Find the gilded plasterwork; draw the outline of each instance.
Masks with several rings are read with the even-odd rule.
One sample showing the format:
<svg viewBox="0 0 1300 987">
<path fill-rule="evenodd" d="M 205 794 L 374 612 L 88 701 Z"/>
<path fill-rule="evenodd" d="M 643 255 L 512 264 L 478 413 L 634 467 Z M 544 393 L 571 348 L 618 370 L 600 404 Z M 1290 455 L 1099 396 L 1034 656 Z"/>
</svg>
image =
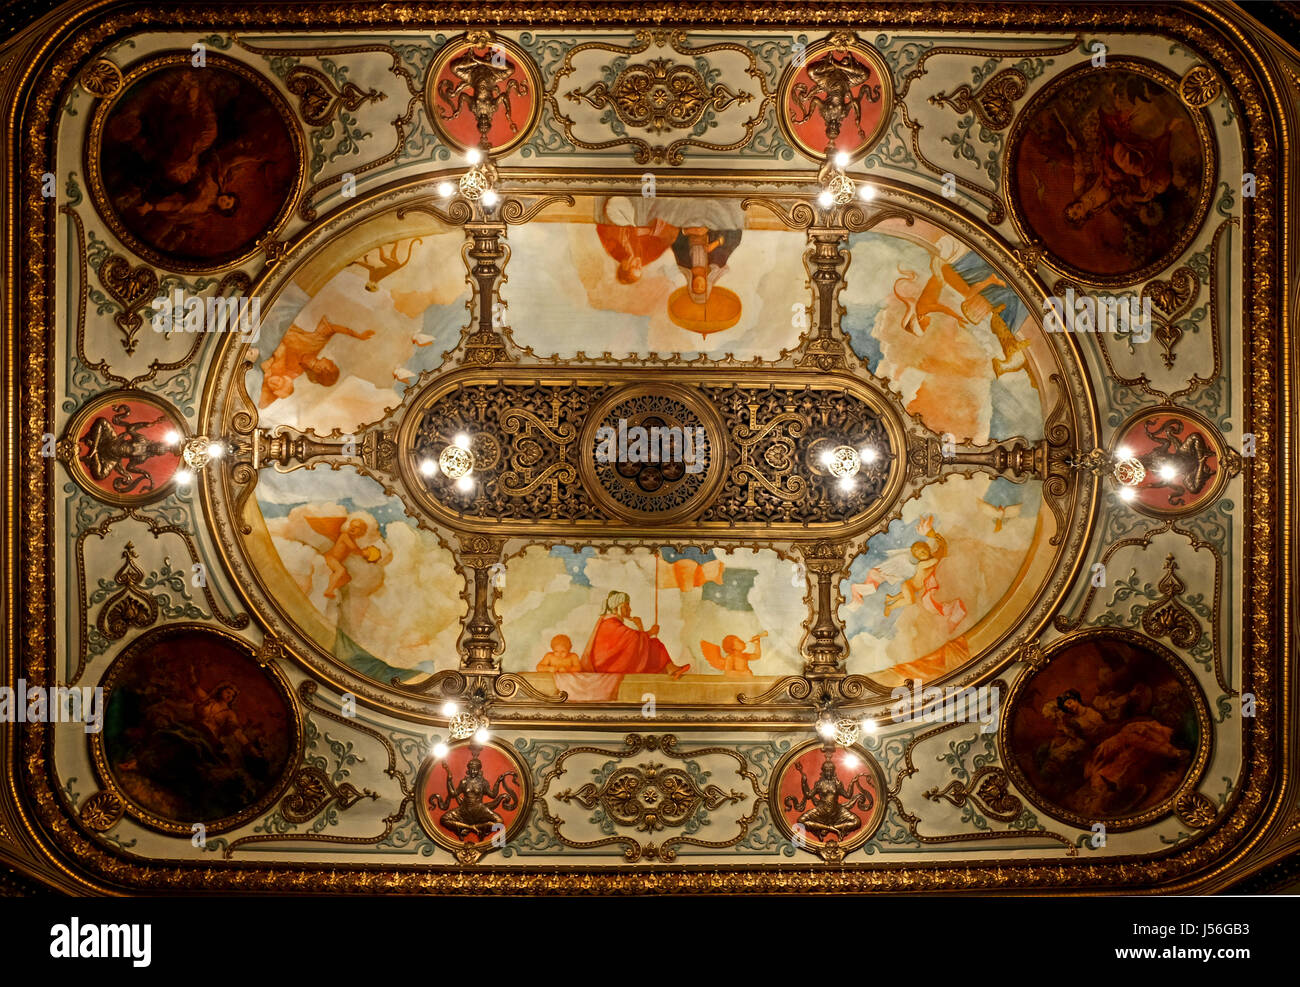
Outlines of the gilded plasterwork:
<svg viewBox="0 0 1300 987">
<path fill-rule="evenodd" d="M 1280 530 L 1294 354 L 1283 312 L 1280 94 L 1230 19 L 1210 11 L 1006 8 L 996 33 L 963 8 L 800 11 L 630 6 L 410 9 L 420 31 L 389 22 L 385 7 L 321 7 L 304 14 L 188 8 L 92 16 L 12 72 L 16 226 L 8 230 L 14 484 L 10 684 L 104 687 L 108 722 L 94 735 L 75 722 L 28 723 L 5 734 L 23 803 L 11 817 L 98 887 L 393 891 L 482 889 L 639 891 L 1209 888 L 1291 783 L 1282 629 L 1291 615 L 1290 531 Z M 1150 321 L 1107 323 L 1098 295 Z"/>
</svg>

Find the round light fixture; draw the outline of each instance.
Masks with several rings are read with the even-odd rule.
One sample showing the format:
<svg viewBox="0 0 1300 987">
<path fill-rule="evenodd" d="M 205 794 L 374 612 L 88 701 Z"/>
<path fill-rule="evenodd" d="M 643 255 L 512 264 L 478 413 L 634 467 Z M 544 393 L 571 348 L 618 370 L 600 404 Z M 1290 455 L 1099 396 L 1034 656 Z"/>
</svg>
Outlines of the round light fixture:
<svg viewBox="0 0 1300 987">
<path fill-rule="evenodd" d="M 856 475 L 860 468 L 861 458 L 857 449 L 847 445 L 839 445 L 829 451 L 829 458 L 823 457 L 824 464 L 831 475 L 842 480 Z"/>
<path fill-rule="evenodd" d="M 439 456 L 437 465 L 444 475 L 453 480 L 459 480 L 465 477 L 472 471 L 474 464 L 474 457 L 472 452 L 467 448 L 457 445 L 450 445 L 443 449 Z"/>
</svg>

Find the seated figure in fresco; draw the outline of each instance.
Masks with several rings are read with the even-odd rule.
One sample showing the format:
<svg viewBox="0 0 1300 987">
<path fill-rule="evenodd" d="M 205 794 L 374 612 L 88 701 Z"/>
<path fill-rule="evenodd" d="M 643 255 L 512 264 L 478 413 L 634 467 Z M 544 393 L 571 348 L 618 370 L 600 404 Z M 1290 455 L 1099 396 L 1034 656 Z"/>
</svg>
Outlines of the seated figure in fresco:
<svg viewBox="0 0 1300 987">
<path fill-rule="evenodd" d="M 494 811 L 499 805 L 510 811 L 518 806 L 519 798 L 517 793 L 508 786 L 507 779 L 512 777 L 517 785 L 520 781 L 513 771 L 503 774 L 490 786 L 482 772 L 482 763 L 478 756 L 474 756 L 467 762 L 464 777 L 456 784 L 448 766 L 444 760 L 447 795 L 441 796 L 435 792 L 429 795 L 429 807 L 444 810 L 438 823 L 464 841 L 471 834 L 483 839 L 505 825 L 500 815 Z"/>
<path fill-rule="evenodd" d="M 874 804 L 874 797 L 864 781 L 865 775 L 854 776 L 847 787 L 839 779 L 831 752 L 827 750 L 817 781 L 810 787 L 802 763 L 795 762 L 801 781 L 801 796 L 787 796 L 783 802 L 786 812 L 803 809 L 811 802 L 813 806 L 798 817 L 798 823 L 820 840 L 831 838 L 842 839 L 863 825 L 863 820 L 850 809 L 856 807 L 869 812 Z"/>
<path fill-rule="evenodd" d="M 749 639 L 755 646 L 754 652 L 750 653 L 745 650 L 745 641 L 735 635 L 727 635 L 719 646 L 707 641 L 700 641 L 701 650 L 710 665 L 723 671 L 724 675 L 742 677 L 752 677 L 753 673 L 749 667 L 749 662 L 761 659 L 761 638 L 767 636 L 767 632 L 763 631 Z"/>
<path fill-rule="evenodd" d="M 1145 717 L 1125 723 L 1117 733 L 1098 744 L 1084 769 L 1087 787 L 1079 793 L 1079 802 L 1085 811 L 1105 815 L 1127 812 L 1142 804 L 1150 793 L 1168 793 L 1183 774 L 1191 753 L 1173 744 L 1171 728 Z"/>
<path fill-rule="evenodd" d="M 582 657 L 582 670 L 623 674 L 666 673 L 676 680 L 690 669 L 691 665 L 677 665 L 672 662 L 664 645 L 657 638 L 658 624 L 645 631 L 641 619 L 631 615 L 630 598 L 626 592 L 613 591 L 608 594 L 603 610 Z"/>
<path fill-rule="evenodd" d="M 334 335 L 341 334 L 361 340 L 371 339 L 375 330 L 360 332 L 330 322 L 323 316 L 314 331 L 308 332 L 294 324 L 287 330 L 274 352 L 261 366 L 264 374 L 259 407 L 265 408 L 278 399 L 287 397 L 293 393 L 295 379 L 304 372 L 310 381 L 324 387 L 334 386 L 339 376 L 339 368 L 332 360 L 319 356 L 322 350 Z"/>
<path fill-rule="evenodd" d="M 571 639 L 566 635 L 561 634 L 553 637 L 550 643 L 551 650 L 546 653 L 538 664 L 536 670 L 540 672 L 565 673 L 573 673 L 582 671 L 581 656 L 571 650 L 572 644 Z"/>
<path fill-rule="evenodd" d="M 602 246 L 608 255 L 617 262 L 616 279 L 620 284 L 633 284 L 639 280 L 645 267 L 663 254 L 678 236 L 678 228 L 659 217 L 646 217 L 645 222 L 638 222 L 634 210 L 626 198 L 616 197 L 605 202 L 597 211 L 596 231 Z"/>
<path fill-rule="evenodd" d="M 727 261 L 741 241 L 740 229 L 716 230 L 702 226 L 688 226 L 683 228 L 673 244 L 673 252 L 679 268 L 687 280 L 687 290 L 691 301 L 701 305 L 707 302 L 717 279 L 727 270 Z"/>
</svg>

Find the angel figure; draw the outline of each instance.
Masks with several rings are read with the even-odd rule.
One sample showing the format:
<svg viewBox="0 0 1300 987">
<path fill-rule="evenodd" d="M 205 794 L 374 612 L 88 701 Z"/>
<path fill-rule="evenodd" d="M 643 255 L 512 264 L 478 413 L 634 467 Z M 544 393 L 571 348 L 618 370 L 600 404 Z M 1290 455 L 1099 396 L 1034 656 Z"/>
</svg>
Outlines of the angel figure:
<svg viewBox="0 0 1300 987">
<path fill-rule="evenodd" d="M 709 664 L 722 671 L 725 675 L 739 677 L 752 677 L 753 673 L 749 667 L 749 662 L 761 659 L 761 638 L 766 637 L 768 632 L 763 631 L 748 640 L 756 646 L 752 653 L 745 651 L 745 641 L 735 635 L 726 635 L 720 646 L 701 639 L 700 647 Z"/>
<path fill-rule="evenodd" d="M 886 560 L 869 571 L 865 582 L 851 585 L 852 604 L 859 604 L 883 584 L 900 584 L 899 592 L 886 594 L 884 614 L 887 618 L 894 610 L 919 604 L 923 609 L 945 618 L 954 630 L 966 616 L 966 609 L 962 600 L 939 601 L 938 596 L 940 588 L 936 571 L 939 564 L 948 554 L 947 540 L 935 530 L 933 515 L 925 515 L 918 519 L 917 530 L 925 540 L 914 542 L 910 547 L 888 551 Z"/>
<path fill-rule="evenodd" d="M 355 553 L 368 563 L 377 563 L 382 553 L 376 545 L 361 547 L 357 541 L 367 530 L 366 522 L 356 517 L 345 524 L 342 516 L 329 517 L 306 517 L 308 524 L 319 533 L 334 540 L 332 547 L 323 554 L 331 576 L 323 597 L 331 599 L 336 597 L 336 591 L 352 580 L 344 564 L 345 560 Z"/>
</svg>

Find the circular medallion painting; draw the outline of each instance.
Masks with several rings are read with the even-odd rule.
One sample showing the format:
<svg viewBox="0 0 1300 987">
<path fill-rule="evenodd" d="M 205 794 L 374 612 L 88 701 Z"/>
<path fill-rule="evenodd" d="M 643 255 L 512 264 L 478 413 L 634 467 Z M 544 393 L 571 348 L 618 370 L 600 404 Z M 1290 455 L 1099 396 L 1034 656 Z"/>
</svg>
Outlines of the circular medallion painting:
<svg viewBox="0 0 1300 987">
<path fill-rule="evenodd" d="M 481 148 L 494 155 L 505 154 L 527 139 L 540 115 L 542 83 L 537 68 L 529 56 L 513 42 L 485 36 L 466 36 L 450 43 L 441 50 L 430 71 L 426 99 L 431 119 L 440 136 L 456 149 Z"/>
<path fill-rule="evenodd" d="M 1117 284 L 1134 283 L 1168 264 L 1186 247 L 1203 222 L 1215 184 L 1216 168 L 1214 143 L 1204 111 L 1190 109 L 1177 95 L 1178 80 L 1150 64 L 1128 59 L 1111 59 L 1103 69 L 1086 64 L 1060 76 L 1034 97 L 1017 120 L 1009 139 L 1008 200 L 1022 236 L 1042 242 L 1052 266 L 1089 282 Z"/>
<path fill-rule="evenodd" d="M 585 424 L 580 446 L 584 450 L 581 468 L 584 483 L 602 507 L 619 517 L 630 520 L 673 520 L 705 510 L 725 473 L 726 448 L 719 448 L 718 438 L 727 434 L 714 408 L 686 389 L 669 386 L 649 387 L 635 385 L 619 390 L 594 406 Z"/>
<path fill-rule="evenodd" d="M 92 735 L 96 765 L 126 801 L 129 814 L 163 831 L 190 833 L 193 822 L 203 823 L 210 833 L 234 828 L 265 810 L 283 791 L 299 748 L 299 726 L 288 686 L 276 671 L 258 665 L 253 647 L 234 635 L 190 624 L 165 626 L 136 639 L 113 663 L 104 679 L 105 713 L 103 732 Z"/>
<path fill-rule="evenodd" d="M 1001 741 L 1004 760 L 1022 792 L 1049 815 L 1087 827 L 1100 820 L 1112 829 L 1133 828 L 1169 814 L 1179 790 L 1199 776 L 1208 758 L 1209 720 L 1204 698 L 1186 666 L 1170 650 L 1135 632 L 1119 629 L 1085 631 L 1063 639 L 1045 649 L 1046 665 L 1018 681 L 1009 697 Z"/>
<path fill-rule="evenodd" d="M 117 504 L 140 504 L 161 498 L 173 487 L 175 475 L 181 464 L 185 430 L 179 414 L 169 405 L 142 392 L 120 391 L 102 396 L 82 408 L 70 422 L 66 435 L 75 440 L 75 446 L 68 464 L 71 475 L 78 484 L 98 498 Z"/>
<path fill-rule="evenodd" d="M 128 70 L 116 95 L 95 105 L 86 152 L 90 190 L 97 209 L 117 237 L 134 252 L 156 264 L 178 270 L 214 270 L 242 259 L 287 218 L 301 181 L 302 137 L 288 104 L 266 80 L 241 63 L 208 52 L 205 67 L 194 67 L 189 51 L 148 59 Z"/>
<path fill-rule="evenodd" d="M 792 750 L 775 769 L 771 808 L 779 829 L 798 846 L 820 853 L 829 849 L 834 857 L 865 844 L 883 820 L 887 797 L 884 777 L 876 760 L 860 745 L 826 748 L 817 740 Z"/>
<path fill-rule="evenodd" d="M 417 812 L 423 827 L 436 842 L 460 855 L 476 859 L 481 855 L 502 847 L 517 835 L 526 823 L 531 796 L 530 778 L 526 768 L 509 748 L 494 742 L 480 744 L 468 741 L 454 745 L 441 757 L 432 757 L 422 766 L 417 783 L 416 798 Z"/>
<path fill-rule="evenodd" d="M 874 48 L 848 35 L 837 35 L 809 48 L 787 68 L 780 89 L 780 120 L 787 135 L 800 151 L 816 160 L 825 160 L 832 149 L 857 159 L 879 140 L 888 124 L 893 98 L 891 77 L 886 66 Z"/>
<path fill-rule="evenodd" d="M 1133 488 L 1136 494 L 1129 505 L 1145 513 L 1161 515 L 1191 513 L 1213 502 L 1226 484 L 1227 475 L 1221 464 L 1222 444 L 1217 431 L 1198 415 L 1178 409 L 1148 409 L 1132 417 L 1117 430 L 1111 453 L 1118 460 L 1137 460 L 1143 469 L 1135 471 L 1142 478 Z"/>
</svg>

